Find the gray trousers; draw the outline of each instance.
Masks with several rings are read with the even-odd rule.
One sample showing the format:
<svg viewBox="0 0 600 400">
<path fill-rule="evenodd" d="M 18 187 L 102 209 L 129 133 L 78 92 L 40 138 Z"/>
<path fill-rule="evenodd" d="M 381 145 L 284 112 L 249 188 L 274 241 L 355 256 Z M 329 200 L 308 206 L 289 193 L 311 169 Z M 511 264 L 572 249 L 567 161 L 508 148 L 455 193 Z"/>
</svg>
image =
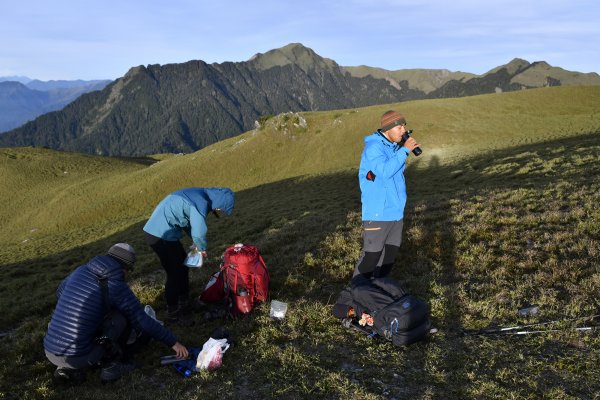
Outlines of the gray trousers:
<svg viewBox="0 0 600 400">
<path fill-rule="evenodd" d="M 387 276 L 390 272 L 400 247 L 402 240 L 403 220 L 398 221 L 363 221 L 363 246 L 360 258 L 357 262 L 353 277 L 361 274 L 368 278 L 373 277 L 380 277 Z"/>
<path fill-rule="evenodd" d="M 80 369 L 95 366 L 100 362 L 110 349 L 103 343 L 95 343 L 91 351 L 87 354 L 79 356 L 59 356 L 45 351 L 46 356 L 50 362 L 58 367 L 73 369 Z M 108 315 L 103 322 L 102 331 L 98 337 L 103 337 L 115 345 L 122 344 L 124 338 L 128 337 L 130 332 L 128 320 L 119 312 L 113 309 Z"/>
</svg>

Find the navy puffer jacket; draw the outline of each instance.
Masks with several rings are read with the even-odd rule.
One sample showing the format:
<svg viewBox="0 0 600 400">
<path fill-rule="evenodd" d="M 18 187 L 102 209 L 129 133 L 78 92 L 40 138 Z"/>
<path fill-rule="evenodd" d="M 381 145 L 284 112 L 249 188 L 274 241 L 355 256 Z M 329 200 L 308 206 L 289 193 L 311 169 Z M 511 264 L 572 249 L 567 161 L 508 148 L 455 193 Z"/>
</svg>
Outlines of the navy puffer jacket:
<svg viewBox="0 0 600 400">
<path fill-rule="evenodd" d="M 139 301 L 124 280 L 124 273 L 122 264 L 111 256 L 96 256 L 89 263 L 79 267 L 62 282 L 57 291 L 58 302 L 49 324 L 47 333 L 44 339 L 44 348 L 49 352 L 58 356 L 81 356 L 89 353 L 94 345 L 94 339 L 100 333 L 104 316 L 108 311 L 105 306 L 101 288 L 98 280 L 104 277 L 108 278 L 109 301 L 112 308 L 121 312 L 137 332 L 145 332 L 155 339 L 171 347 L 177 342 L 174 335 L 155 320 L 147 315 Z"/>
</svg>

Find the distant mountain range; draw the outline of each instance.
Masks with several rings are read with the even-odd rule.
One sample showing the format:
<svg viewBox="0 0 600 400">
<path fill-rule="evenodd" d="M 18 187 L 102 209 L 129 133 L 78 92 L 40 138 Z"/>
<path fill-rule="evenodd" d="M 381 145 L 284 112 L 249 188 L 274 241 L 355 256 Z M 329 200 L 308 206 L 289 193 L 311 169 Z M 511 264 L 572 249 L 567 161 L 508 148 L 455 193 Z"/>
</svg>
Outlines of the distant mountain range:
<svg viewBox="0 0 600 400">
<path fill-rule="evenodd" d="M 369 67 L 342 67 L 332 60 L 322 57 L 300 44 L 291 44 L 263 54 L 259 53 L 246 62 L 206 63 L 202 61 L 191 61 L 180 64 L 138 66 L 130 69 L 126 75 L 109 84 L 103 90 L 85 94 L 61 110 L 45 114 L 21 127 L 0 136 L 0 146 L 46 146 L 51 148 L 106 155 L 135 156 L 168 152 L 190 152 L 254 128 L 261 117 L 289 111 L 309 111 L 343 109 L 419 99 L 457 97 L 548 86 L 571 85 L 600 85 L 600 76 L 595 73 L 570 72 L 543 62 L 533 62 L 517 59 L 481 75 L 443 70 L 408 70 L 390 71 Z"/>
<path fill-rule="evenodd" d="M 103 89 L 111 80 L 101 80 L 85 81 L 81 80 L 67 81 L 47 81 L 33 80 L 26 77 L 0 77 L 0 133 L 20 126 L 29 121 L 45 113 L 60 109 L 84 93 Z"/>
</svg>

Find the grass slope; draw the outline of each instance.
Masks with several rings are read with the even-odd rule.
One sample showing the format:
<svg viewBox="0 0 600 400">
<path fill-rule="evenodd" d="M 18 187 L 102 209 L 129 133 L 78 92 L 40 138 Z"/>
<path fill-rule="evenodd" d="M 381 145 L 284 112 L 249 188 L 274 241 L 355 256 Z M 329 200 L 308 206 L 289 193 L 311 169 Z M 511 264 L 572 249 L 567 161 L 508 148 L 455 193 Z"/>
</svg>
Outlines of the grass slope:
<svg viewBox="0 0 600 400">
<path fill-rule="evenodd" d="M 120 160 L 112 165 L 110 159 L 62 152 L 54 162 L 54 152 L 41 149 L 3 149 L 4 157 L 0 158 L 0 171 L 8 189 L 0 194 L 1 204 L 22 204 L 17 213 L 12 207 L 5 207 L 0 213 L 3 228 L 0 234 L 0 262 L 15 262 L 64 250 L 119 231 L 146 218 L 159 200 L 172 191 L 186 186 L 228 186 L 237 191 L 289 178 L 355 168 L 358 164 L 363 145 L 363 137 L 377 127 L 380 115 L 391 107 L 406 114 L 411 129 L 425 151 L 421 157 L 409 161 L 418 168 L 439 164 L 448 165 L 470 155 L 530 143 L 534 143 L 600 130 L 600 87 L 559 87 L 511 93 L 452 99 L 419 101 L 360 109 L 298 114 L 286 114 L 267 120 L 261 128 L 216 144 L 196 153 L 165 159 L 148 167 L 143 166 L 148 160 Z"/>
<path fill-rule="evenodd" d="M 599 172 L 600 146 L 598 103 L 600 90 L 593 88 L 558 88 L 451 100 L 418 102 L 337 112 L 283 115 L 265 122 L 265 127 L 190 155 L 167 158 L 148 167 L 145 160 L 116 160 L 34 149 L 3 149 L 2 178 L 22 189 L 10 195 L 3 191 L 1 201 L 13 207 L 3 213 L 1 282 L 0 351 L 5 362 L 0 367 L 0 395 L 4 398 L 175 398 L 360 398 L 593 398 L 600 389 L 598 335 L 567 331 L 537 336 L 464 338 L 460 330 L 590 315 L 598 309 L 597 296 L 600 286 Z M 163 272 L 141 236 L 141 225 L 157 201 L 173 189 L 196 185 L 229 185 L 237 191 L 236 211 L 232 217 L 209 221 L 210 258 L 206 267 L 191 274 L 196 295 L 218 265 L 218 255 L 228 245 L 240 241 L 259 244 L 272 274 L 272 298 L 289 302 L 290 312 L 280 325 L 269 320 L 267 304 L 245 320 L 198 323 L 193 329 L 174 328 L 183 343 L 200 347 L 212 329 L 222 324 L 233 332 L 237 343 L 226 353 L 222 369 L 183 380 L 168 368 L 157 368 L 157 358 L 169 351 L 156 343 L 138 358 L 143 368 L 107 390 L 93 373 L 81 388 L 60 387 L 52 381 L 52 369 L 42 353 L 41 342 L 54 302 L 53 292 L 62 278 L 91 256 L 104 252 L 115 241 L 128 241 L 138 249 L 139 259 L 131 284 L 142 301 L 163 312 Z M 407 174 L 409 192 L 403 245 L 393 273 L 410 291 L 430 302 L 434 323 L 442 332 L 429 341 L 404 349 L 367 340 L 343 329 L 330 315 L 330 306 L 349 278 L 360 250 L 360 202 L 356 176 L 362 136 L 376 126 L 378 116 L 389 107 L 404 111 L 425 151 L 420 159 L 411 158 Z M 515 310 L 529 302 L 541 305 L 539 319 L 519 319 Z M 307 128 L 302 128 L 300 118 L 306 118 Z"/>
</svg>

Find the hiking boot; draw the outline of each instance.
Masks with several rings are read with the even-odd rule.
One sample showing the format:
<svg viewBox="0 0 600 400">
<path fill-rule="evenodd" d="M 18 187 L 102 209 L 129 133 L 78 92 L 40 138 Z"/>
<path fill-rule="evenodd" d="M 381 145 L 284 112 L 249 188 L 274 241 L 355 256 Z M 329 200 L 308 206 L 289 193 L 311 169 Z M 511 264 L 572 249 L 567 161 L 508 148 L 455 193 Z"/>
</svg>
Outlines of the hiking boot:
<svg viewBox="0 0 600 400">
<path fill-rule="evenodd" d="M 194 325 L 195 324 L 194 320 L 188 317 L 186 317 L 179 315 L 181 316 L 169 317 L 166 320 L 166 325 L 171 326 L 175 326 L 175 325 L 183 327 L 190 327 Z"/>
<path fill-rule="evenodd" d="M 205 312 L 204 316 L 204 320 L 206 321 L 210 321 L 218 319 L 226 319 L 228 316 L 228 310 L 224 308 L 220 307 L 215 307 Z"/>
<path fill-rule="evenodd" d="M 232 343 L 233 341 L 230 332 L 228 331 L 223 327 L 217 327 L 211 332 L 210 337 L 216 340 L 222 339 L 226 339 L 228 343 Z"/>
<path fill-rule="evenodd" d="M 54 373 L 54 377 L 62 381 L 74 384 L 76 385 L 82 383 L 85 379 L 85 371 L 78 369 L 72 369 L 61 367 L 57 367 Z"/>
<path fill-rule="evenodd" d="M 180 310 L 183 314 L 187 315 L 205 310 L 208 306 L 208 304 L 204 302 L 197 298 L 190 300 L 180 300 L 179 305 Z"/>
<path fill-rule="evenodd" d="M 108 365 L 101 370 L 100 378 L 103 383 L 113 382 L 135 369 L 135 364 L 131 363 L 114 362 Z"/>
<path fill-rule="evenodd" d="M 194 325 L 194 321 L 190 317 L 184 316 L 183 310 L 179 307 L 173 311 L 169 310 L 165 319 L 166 325 L 176 325 L 184 327 L 190 327 Z"/>
</svg>

